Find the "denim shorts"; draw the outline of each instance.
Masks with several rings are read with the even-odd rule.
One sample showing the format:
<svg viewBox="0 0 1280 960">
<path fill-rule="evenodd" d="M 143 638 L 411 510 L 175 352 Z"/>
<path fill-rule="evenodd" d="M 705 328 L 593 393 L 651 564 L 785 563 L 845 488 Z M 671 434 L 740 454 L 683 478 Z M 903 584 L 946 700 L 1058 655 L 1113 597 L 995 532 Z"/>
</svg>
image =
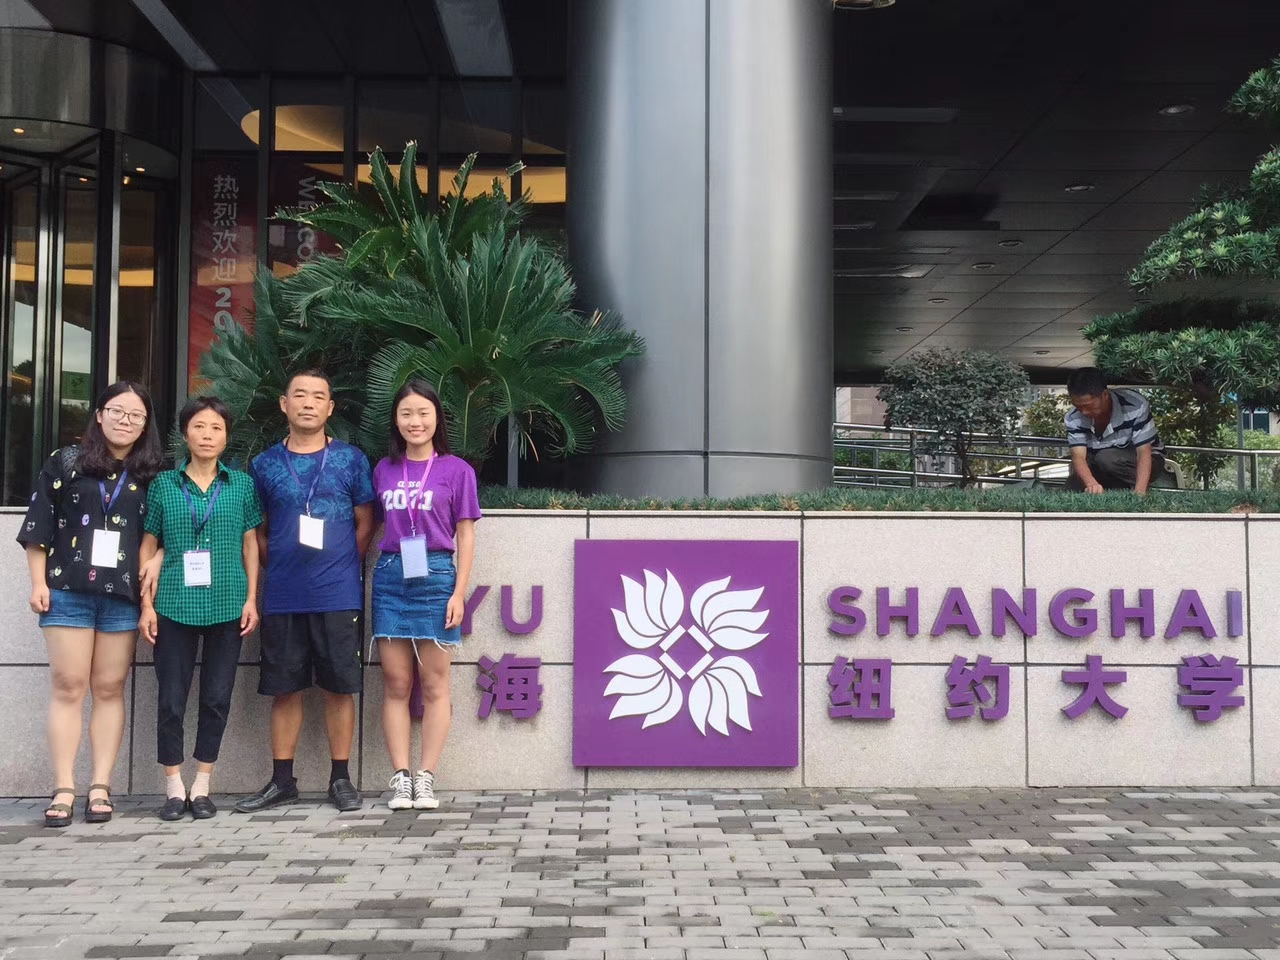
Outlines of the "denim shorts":
<svg viewBox="0 0 1280 960">
<path fill-rule="evenodd" d="M 140 611 L 138 605 L 128 600 L 102 593 L 91 593 L 69 590 L 51 590 L 50 595 L 50 607 L 48 611 L 39 615 L 39 627 L 63 627 L 89 629 L 105 633 L 137 632 Z"/>
<path fill-rule="evenodd" d="M 417 640 L 434 640 L 443 645 L 455 645 L 461 642 L 461 627 L 445 628 L 447 603 L 455 588 L 456 576 L 453 554 L 449 551 L 431 551 L 428 556 L 429 576 L 404 580 L 401 554 L 397 552 L 383 553 L 376 564 L 373 576 L 373 638 L 407 638 Z"/>
</svg>

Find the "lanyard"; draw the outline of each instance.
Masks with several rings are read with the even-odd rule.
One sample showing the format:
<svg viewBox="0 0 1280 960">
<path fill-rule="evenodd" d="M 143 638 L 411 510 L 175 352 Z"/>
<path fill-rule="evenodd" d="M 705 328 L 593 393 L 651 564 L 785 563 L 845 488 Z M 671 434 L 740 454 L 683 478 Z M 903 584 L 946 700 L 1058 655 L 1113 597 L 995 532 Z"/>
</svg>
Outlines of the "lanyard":
<svg viewBox="0 0 1280 960">
<path fill-rule="evenodd" d="M 410 490 L 408 472 L 408 459 L 407 454 L 402 462 L 403 485 L 405 489 L 406 501 L 406 509 L 411 527 L 412 534 L 417 537 L 415 514 L 422 506 L 425 501 L 425 497 L 427 482 L 437 455 L 433 452 L 429 458 L 420 483 L 417 501 L 410 505 L 409 500 Z"/>
<path fill-rule="evenodd" d="M 212 514 L 221 490 L 222 482 L 220 477 L 215 481 L 210 499 L 202 519 L 197 519 L 197 508 L 188 486 L 188 479 L 184 472 L 181 478 L 181 487 L 191 511 L 194 537 L 197 544 L 201 533 L 208 522 Z"/>
<path fill-rule="evenodd" d="M 307 516 L 311 515 L 310 505 L 325 467 L 329 450 L 329 441 L 327 437 L 321 461 L 315 477 L 312 482 L 310 489 L 306 496 L 305 508 Z M 302 492 L 302 482 L 292 462 L 292 455 L 287 446 L 287 441 L 282 441 L 282 446 L 285 451 L 285 462 L 298 490 Z"/>
<path fill-rule="evenodd" d="M 98 481 L 101 496 L 104 507 L 104 530 L 107 526 L 107 519 L 127 480 L 128 475 L 127 470 L 123 470 L 112 494 L 108 497 L 105 484 L 102 480 Z"/>
</svg>

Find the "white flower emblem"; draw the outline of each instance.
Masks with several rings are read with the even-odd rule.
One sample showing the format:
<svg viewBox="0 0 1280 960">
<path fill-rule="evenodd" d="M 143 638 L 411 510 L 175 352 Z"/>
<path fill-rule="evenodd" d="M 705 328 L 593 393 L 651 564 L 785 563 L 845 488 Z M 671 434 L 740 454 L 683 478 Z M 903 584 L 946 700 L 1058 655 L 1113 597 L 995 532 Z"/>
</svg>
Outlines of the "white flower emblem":
<svg viewBox="0 0 1280 960">
<path fill-rule="evenodd" d="M 668 569 L 665 579 L 645 569 L 644 584 L 622 575 L 625 610 L 611 609 L 621 640 L 635 650 L 660 649 L 659 657 L 632 653 L 611 663 L 603 672 L 613 674 L 603 695 L 618 696 L 609 717 L 645 716 L 642 729 L 671 721 L 685 704 L 685 694 L 678 682 L 688 676 L 693 682 L 687 697 L 690 716 L 704 737 L 707 726 L 728 737 L 731 723 L 751 731 L 748 696 L 762 696 L 753 666 L 739 656 L 714 657 L 718 649 L 739 652 L 755 646 L 769 635 L 761 631 L 770 610 L 755 610 L 764 589 L 729 591 L 731 577 L 708 582 L 695 589 L 687 605 L 692 625 L 681 624 L 685 611 L 685 591 Z M 702 648 L 701 658 L 686 670 L 670 652 L 686 637 Z"/>
</svg>

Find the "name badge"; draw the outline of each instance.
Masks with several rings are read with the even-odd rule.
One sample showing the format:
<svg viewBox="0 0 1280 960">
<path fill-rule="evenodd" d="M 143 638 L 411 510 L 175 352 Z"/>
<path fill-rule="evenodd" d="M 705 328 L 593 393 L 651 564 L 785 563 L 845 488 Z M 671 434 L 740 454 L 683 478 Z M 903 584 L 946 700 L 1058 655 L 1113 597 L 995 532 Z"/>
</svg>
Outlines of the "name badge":
<svg viewBox="0 0 1280 960">
<path fill-rule="evenodd" d="M 318 550 L 324 549 L 324 519 L 311 517 L 304 514 L 299 517 L 299 541 L 301 545 Z"/>
<path fill-rule="evenodd" d="M 419 535 L 410 537 L 401 538 L 400 543 L 403 573 L 403 579 L 426 578 L 429 574 L 427 543 L 425 536 Z"/>
<path fill-rule="evenodd" d="M 91 565 L 95 567 L 113 569 L 118 567 L 118 558 L 120 542 L 120 532 L 101 529 L 94 530 L 91 552 Z"/>
<path fill-rule="evenodd" d="M 210 587 L 212 582 L 211 553 L 207 550 L 189 550 L 184 553 L 184 585 L 188 587 Z"/>
</svg>

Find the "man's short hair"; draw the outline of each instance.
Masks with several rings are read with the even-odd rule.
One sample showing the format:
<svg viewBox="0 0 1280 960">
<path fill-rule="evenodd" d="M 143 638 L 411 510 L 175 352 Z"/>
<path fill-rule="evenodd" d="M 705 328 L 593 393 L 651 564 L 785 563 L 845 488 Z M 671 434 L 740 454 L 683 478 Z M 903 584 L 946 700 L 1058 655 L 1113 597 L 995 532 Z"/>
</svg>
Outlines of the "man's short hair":
<svg viewBox="0 0 1280 960">
<path fill-rule="evenodd" d="M 1104 393 L 1108 388 L 1107 379 L 1097 367 L 1086 367 L 1075 370 L 1071 373 L 1067 381 L 1067 391 L 1070 396 L 1082 397 L 1091 396 L 1098 396 Z"/>
<path fill-rule="evenodd" d="M 293 382 L 298 378 L 303 377 L 319 379 L 325 382 L 331 397 L 332 395 L 332 383 L 327 373 L 320 369 L 314 367 L 297 371 L 291 374 L 287 382 L 285 394 L 288 395 L 291 390 Z"/>
</svg>

